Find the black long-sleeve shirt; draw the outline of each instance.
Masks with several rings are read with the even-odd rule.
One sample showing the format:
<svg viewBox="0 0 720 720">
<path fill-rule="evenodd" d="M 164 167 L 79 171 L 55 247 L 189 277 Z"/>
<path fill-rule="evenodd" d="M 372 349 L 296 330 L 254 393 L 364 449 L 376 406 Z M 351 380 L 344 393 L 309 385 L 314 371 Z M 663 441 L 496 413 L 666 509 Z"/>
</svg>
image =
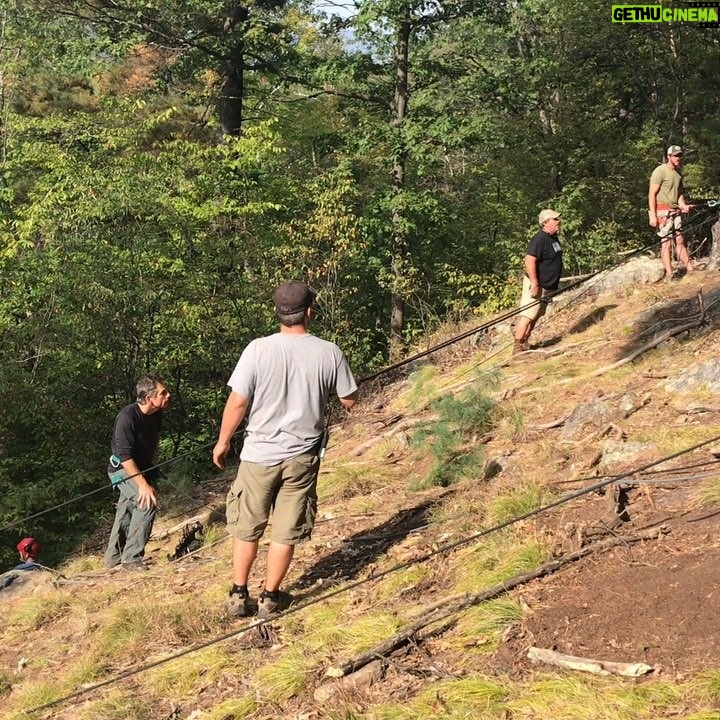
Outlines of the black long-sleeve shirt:
<svg viewBox="0 0 720 720">
<path fill-rule="evenodd" d="M 146 414 L 141 411 L 137 402 L 123 408 L 118 414 L 115 420 L 111 444 L 112 454 L 122 462 L 133 459 L 148 482 L 154 481 L 160 474 L 156 469 L 148 473 L 144 471 L 156 464 L 155 460 L 159 439 L 162 420 L 162 411 L 151 414 Z M 110 464 L 108 468 L 109 473 L 117 472 L 117 468 Z"/>
</svg>

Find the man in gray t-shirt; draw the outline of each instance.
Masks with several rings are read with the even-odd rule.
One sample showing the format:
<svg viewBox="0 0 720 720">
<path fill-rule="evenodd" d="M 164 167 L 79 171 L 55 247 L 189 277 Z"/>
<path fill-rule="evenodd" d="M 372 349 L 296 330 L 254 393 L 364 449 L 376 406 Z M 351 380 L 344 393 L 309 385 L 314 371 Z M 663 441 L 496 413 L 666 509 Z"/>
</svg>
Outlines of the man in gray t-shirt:
<svg viewBox="0 0 720 720">
<path fill-rule="evenodd" d="M 221 469 L 233 435 L 247 414 L 247 423 L 239 471 L 227 498 L 227 528 L 233 537 L 233 583 L 227 605 L 229 612 L 239 617 L 252 614 L 254 607 L 247 588 L 248 578 L 257 553 L 258 543 L 267 525 L 271 510 L 273 517 L 271 542 L 267 553 L 265 586 L 258 600 L 258 615 L 266 615 L 287 607 L 292 598 L 279 590 L 293 557 L 295 544 L 309 538 L 314 525 L 317 500 L 316 486 L 326 407 L 331 394 L 336 394 L 344 407 L 351 408 L 357 400 L 357 386 L 343 353 L 336 345 L 313 336 L 307 332 L 312 316 L 313 291 L 304 283 L 293 281 L 281 285 L 275 293 L 275 310 L 280 323 L 280 332 L 251 342 L 242 354 L 228 383 L 231 389 L 223 415 L 219 439 L 213 451 L 213 461 Z"/>
</svg>

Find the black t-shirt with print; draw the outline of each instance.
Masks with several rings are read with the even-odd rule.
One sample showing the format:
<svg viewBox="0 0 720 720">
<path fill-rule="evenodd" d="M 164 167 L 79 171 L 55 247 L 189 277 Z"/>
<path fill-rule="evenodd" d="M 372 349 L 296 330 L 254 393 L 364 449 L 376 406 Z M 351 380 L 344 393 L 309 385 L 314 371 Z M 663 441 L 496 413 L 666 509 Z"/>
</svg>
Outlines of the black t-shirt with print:
<svg viewBox="0 0 720 720">
<path fill-rule="evenodd" d="M 546 290 L 553 291 L 557 290 L 563 267 L 562 262 L 562 249 L 557 234 L 550 235 L 541 229 L 531 240 L 528 247 L 527 254 L 538 258 L 537 268 L 539 285 Z"/>
</svg>

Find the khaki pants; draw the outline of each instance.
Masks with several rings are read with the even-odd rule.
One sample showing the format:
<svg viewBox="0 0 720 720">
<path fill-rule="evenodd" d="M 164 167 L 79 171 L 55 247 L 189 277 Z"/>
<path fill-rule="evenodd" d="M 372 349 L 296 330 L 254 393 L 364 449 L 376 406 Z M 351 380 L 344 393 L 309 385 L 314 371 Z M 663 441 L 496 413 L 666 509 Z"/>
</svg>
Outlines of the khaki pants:
<svg viewBox="0 0 720 720">
<path fill-rule="evenodd" d="M 271 511 L 273 516 L 271 538 L 274 543 L 294 545 L 310 538 L 314 525 L 317 506 L 317 494 L 316 487 L 319 468 L 319 457 L 314 453 L 297 456 L 270 467 L 245 461 L 241 462 L 237 476 L 227 496 L 227 528 L 232 536 L 243 541 L 255 541 L 260 539 L 266 529 Z"/>
<path fill-rule="evenodd" d="M 540 298 L 533 298 L 531 294 L 531 284 L 528 277 L 524 275 L 520 307 L 525 309 L 520 312 L 519 315 L 533 321 L 543 316 L 546 311 L 547 304 L 543 302 L 536 302 Z M 545 297 L 549 294 L 545 289 L 541 289 L 541 297 Z M 533 302 L 537 303 L 530 307 L 525 307 Z"/>
<path fill-rule="evenodd" d="M 114 522 L 105 556 L 105 565 L 109 567 L 141 560 L 145 552 L 145 548 L 151 533 L 157 509 L 154 505 L 148 508 L 141 508 L 137 503 L 138 487 L 125 470 L 120 470 L 128 478 L 115 485 L 120 493 Z"/>
</svg>

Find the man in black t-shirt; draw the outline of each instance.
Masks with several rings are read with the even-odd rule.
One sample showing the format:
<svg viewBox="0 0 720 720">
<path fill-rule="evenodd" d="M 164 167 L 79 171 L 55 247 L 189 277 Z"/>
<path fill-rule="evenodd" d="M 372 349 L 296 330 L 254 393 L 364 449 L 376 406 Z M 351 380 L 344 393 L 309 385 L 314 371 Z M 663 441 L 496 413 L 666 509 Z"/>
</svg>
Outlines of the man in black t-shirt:
<svg viewBox="0 0 720 720">
<path fill-rule="evenodd" d="M 550 209 L 545 209 L 539 215 L 538 221 L 541 229 L 531 240 L 524 260 L 525 268 L 525 275 L 523 279 L 523 289 L 520 304 L 521 309 L 515 325 L 513 355 L 529 349 L 528 340 L 537 320 L 545 313 L 546 303 L 536 301 L 557 290 L 562 272 L 562 249 L 557 235 L 560 225 L 560 214 Z"/>
<path fill-rule="evenodd" d="M 119 565 L 128 570 L 144 569 L 142 560 L 156 514 L 157 499 L 153 484 L 157 479 L 158 471 L 152 468 L 157 462 L 157 452 L 163 411 L 169 406 L 170 394 L 162 380 L 155 376 L 146 376 L 136 383 L 136 402 L 123 408 L 117 416 L 114 424 L 108 473 L 112 483 L 120 492 L 115 519 L 105 556 L 106 567 L 111 568 Z"/>
</svg>

